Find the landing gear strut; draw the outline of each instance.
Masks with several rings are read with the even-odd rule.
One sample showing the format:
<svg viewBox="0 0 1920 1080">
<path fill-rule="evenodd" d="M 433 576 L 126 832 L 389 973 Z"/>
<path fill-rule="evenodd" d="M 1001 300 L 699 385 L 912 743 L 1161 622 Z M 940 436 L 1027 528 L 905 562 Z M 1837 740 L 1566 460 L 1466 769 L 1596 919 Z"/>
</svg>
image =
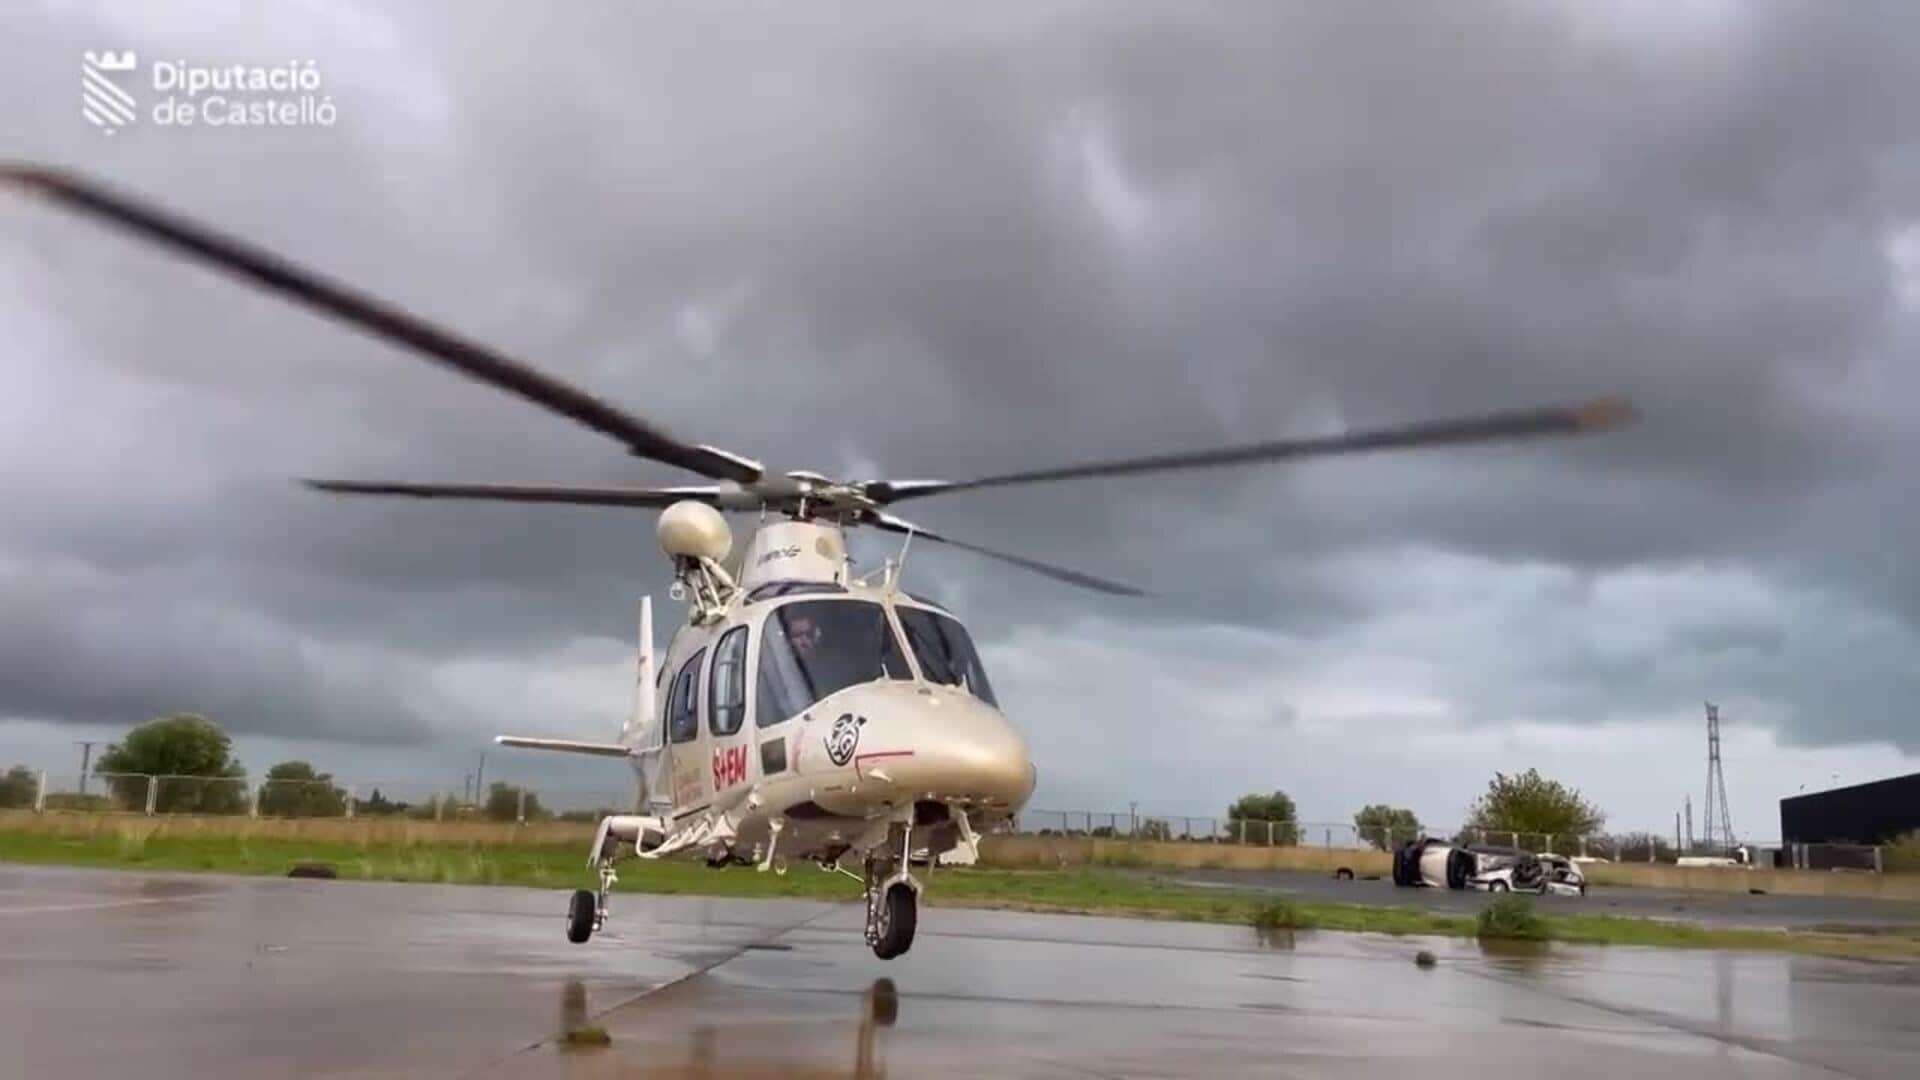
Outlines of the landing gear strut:
<svg viewBox="0 0 1920 1080">
<path fill-rule="evenodd" d="M 909 872 L 911 849 L 911 826 L 901 826 L 898 853 L 893 852 L 891 842 L 884 848 L 869 852 L 864 862 L 864 879 L 866 894 L 866 940 L 878 958 L 891 959 L 906 953 L 912 944 L 917 922 L 917 903 L 920 886 Z"/>
<path fill-rule="evenodd" d="M 592 934 L 603 928 L 609 916 L 608 901 L 611 892 L 618 879 L 612 854 L 603 849 L 594 862 L 600 881 L 598 891 L 576 890 L 570 898 L 567 920 L 567 939 L 575 944 L 587 942 Z M 609 842 L 607 848 L 614 846 Z"/>
</svg>

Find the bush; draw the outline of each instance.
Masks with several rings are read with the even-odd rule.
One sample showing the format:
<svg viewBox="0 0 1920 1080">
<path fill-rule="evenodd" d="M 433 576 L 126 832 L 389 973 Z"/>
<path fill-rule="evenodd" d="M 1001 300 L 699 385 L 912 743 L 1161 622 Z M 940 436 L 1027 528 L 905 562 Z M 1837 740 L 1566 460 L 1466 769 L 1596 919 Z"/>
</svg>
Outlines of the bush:
<svg viewBox="0 0 1920 1080">
<path fill-rule="evenodd" d="M 29 808 L 33 806 L 39 785 L 38 775 L 24 766 L 14 766 L 0 776 L 0 808 Z"/>
<path fill-rule="evenodd" d="M 484 815 L 487 819 L 498 822 L 517 821 L 523 808 L 522 797 L 524 793 L 524 816 L 527 821 L 542 820 L 549 816 L 534 793 L 502 781 L 496 781 L 489 786 L 483 810 Z"/>
<path fill-rule="evenodd" d="M 1477 936 L 1481 939 L 1536 941 L 1546 941 L 1550 935 L 1546 922 L 1534 912 L 1531 899 L 1511 894 L 1495 896 L 1479 915 L 1477 925 Z"/>
<path fill-rule="evenodd" d="M 1285 900 L 1271 900 L 1258 905 L 1252 913 L 1251 924 L 1256 930 L 1305 929 L 1311 924 L 1295 905 Z"/>
</svg>

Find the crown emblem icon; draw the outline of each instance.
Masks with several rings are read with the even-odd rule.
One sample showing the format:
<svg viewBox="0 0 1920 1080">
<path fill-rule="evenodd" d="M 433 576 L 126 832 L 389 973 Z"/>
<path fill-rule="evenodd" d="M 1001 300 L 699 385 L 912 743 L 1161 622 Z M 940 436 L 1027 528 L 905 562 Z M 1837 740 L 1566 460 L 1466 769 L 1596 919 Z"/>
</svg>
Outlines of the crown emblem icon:
<svg viewBox="0 0 1920 1080">
<path fill-rule="evenodd" d="M 102 72 L 117 72 L 134 70 L 137 65 L 137 55 L 131 50 L 122 52 L 106 51 L 96 53 L 91 51 L 83 53 L 84 63 Z"/>
</svg>

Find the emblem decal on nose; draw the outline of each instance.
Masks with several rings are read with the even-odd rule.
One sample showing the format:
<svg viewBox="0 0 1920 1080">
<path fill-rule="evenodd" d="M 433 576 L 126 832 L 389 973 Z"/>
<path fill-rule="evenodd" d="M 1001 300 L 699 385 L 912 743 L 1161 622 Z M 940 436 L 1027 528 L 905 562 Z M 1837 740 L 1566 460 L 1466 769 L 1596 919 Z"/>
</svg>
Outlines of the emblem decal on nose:
<svg viewBox="0 0 1920 1080">
<path fill-rule="evenodd" d="M 860 727 L 866 723 L 866 719 L 847 712 L 837 718 L 825 740 L 828 757 L 837 766 L 846 766 L 853 758 L 859 742 Z"/>
</svg>

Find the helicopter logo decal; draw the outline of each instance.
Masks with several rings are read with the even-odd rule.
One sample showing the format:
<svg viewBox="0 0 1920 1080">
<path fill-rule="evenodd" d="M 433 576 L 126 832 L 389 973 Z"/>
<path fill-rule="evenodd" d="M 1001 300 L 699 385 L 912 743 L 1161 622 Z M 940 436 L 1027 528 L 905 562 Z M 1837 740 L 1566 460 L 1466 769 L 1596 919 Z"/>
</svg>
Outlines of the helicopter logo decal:
<svg viewBox="0 0 1920 1080">
<path fill-rule="evenodd" d="M 837 766 L 845 766 L 851 761 L 858 746 L 860 727 L 867 719 L 848 713 L 837 718 L 825 741 L 828 758 Z"/>
</svg>

